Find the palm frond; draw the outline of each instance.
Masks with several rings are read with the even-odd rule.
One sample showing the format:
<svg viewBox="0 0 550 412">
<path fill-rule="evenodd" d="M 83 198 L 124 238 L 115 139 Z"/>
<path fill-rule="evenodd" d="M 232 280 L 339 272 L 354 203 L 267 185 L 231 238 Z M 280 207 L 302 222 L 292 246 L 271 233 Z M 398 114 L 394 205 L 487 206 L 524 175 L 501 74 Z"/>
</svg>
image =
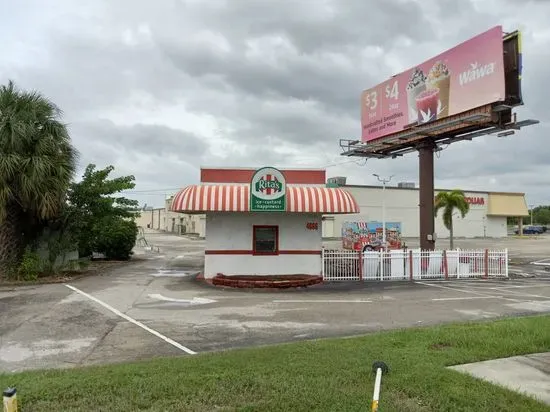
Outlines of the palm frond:
<svg viewBox="0 0 550 412">
<path fill-rule="evenodd" d="M 11 80 L 8 85 L 0 86 L 0 181 L 4 187 L 0 192 L 0 220 L 5 216 L 4 209 L 10 204 L 18 204 L 22 210 L 40 219 L 46 219 L 55 216 L 64 200 L 65 194 L 74 175 L 78 153 L 72 145 L 66 125 L 60 121 L 61 111 L 55 104 L 38 92 L 34 91 L 20 91 Z"/>
</svg>

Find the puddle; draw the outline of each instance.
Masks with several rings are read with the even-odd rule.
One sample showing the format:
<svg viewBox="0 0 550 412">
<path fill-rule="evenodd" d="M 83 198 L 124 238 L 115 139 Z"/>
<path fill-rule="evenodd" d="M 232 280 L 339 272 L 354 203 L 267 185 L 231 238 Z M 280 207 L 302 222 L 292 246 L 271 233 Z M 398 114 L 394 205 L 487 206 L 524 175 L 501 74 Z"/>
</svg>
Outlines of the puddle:
<svg viewBox="0 0 550 412">
<path fill-rule="evenodd" d="M 149 276 L 158 277 L 173 277 L 180 278 L 194 276 L 199 274 L 201 272 L 195 271 L 186 271 L 167 269 L 161 269 L 154 273 Z"/>
<path fill-rule="evenodd" d="M 0 348 L 0 361 L 8 363 L 19 362 L 34 358 L 41 358 L 71 352 L 76 352 L 89 347 L 95 342 L 96 338 L 81 338 L 69 340 L 44 340 L 36 341 L 27 346 L 20 343 L 15 343 L 11 342 Z"/>
</svg>

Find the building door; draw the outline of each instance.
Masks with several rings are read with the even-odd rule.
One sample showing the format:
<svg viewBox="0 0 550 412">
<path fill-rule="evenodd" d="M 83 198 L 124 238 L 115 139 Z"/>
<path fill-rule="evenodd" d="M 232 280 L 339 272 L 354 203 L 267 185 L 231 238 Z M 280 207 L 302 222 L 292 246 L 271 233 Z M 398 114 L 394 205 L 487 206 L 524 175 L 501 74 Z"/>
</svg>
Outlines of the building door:
<svg viewBox="0 0 550 412">
<path fill-rule="evenodd" d="M 322 224 L 322 237 L 325 238 L 330 238 L 335 237 L 334 230 L 334 217 L 323 217 Z"/>
</svg>

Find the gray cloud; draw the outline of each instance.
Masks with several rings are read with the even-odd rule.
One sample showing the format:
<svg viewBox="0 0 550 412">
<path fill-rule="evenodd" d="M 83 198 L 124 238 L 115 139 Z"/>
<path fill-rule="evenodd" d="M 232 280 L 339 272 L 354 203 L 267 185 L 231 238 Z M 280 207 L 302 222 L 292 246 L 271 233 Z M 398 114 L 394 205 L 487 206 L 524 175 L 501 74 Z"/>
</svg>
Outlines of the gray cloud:
<svg viewBox="0 0 550 412">
<path fill-rule="evenodd" d="M 119 174 L 134 174 L 138 183 L 133 195 L 143 202 L 161 204 L 164 192 L 198 181 L 200 165 L 218 166 L 327 166 L 327 175 L 346 175 L 353 184 L 376 184 L 371 173 L 396 174 L 395 180 L 417 180 L 417 154 L 394 160 L 352 160 L 339 156 L 338 138 L 356 139 L 360 134 L 359 105 L 360 92 L 498 23 L 508 30 L 521 28 L 524 34 L 524 94 L 526 106 L 517 110 L 519 118 L 534 117 L 544 122 L 507 138 L 485 137 L 447 147 L 436 161 L 437 186 L 527 192 L 530 203 L 550 201 L 545 186 L 550 148 L 546 142 L 548 133 L 545 86 L 549 39 L 546 28 L 550 3 L 538 0 L 526 2 L 491 0 L 443 0 L 333 1 L 163 0 L 154 3 L 140 0 L 98 1 L 84 5 L 67 0 L 59 0 L 58 7 L 46 7 L 37 0 L 27 0 L 15 3 L 0 27 L 0 40 L 5 47 L 0 68 L 0 83 L 13 77 L 21 87 L 40 89 L 64 109 L 74 140 L 81 153 L 81 167 L 90 162 L 115 165 Z"/>
</svg>

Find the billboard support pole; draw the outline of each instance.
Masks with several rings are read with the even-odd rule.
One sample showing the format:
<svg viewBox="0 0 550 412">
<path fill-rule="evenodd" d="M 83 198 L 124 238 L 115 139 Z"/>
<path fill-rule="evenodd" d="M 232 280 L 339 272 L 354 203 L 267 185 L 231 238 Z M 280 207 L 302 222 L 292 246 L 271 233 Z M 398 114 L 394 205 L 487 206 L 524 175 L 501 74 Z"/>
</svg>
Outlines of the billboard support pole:
<svg viewBox="0 0 550 412">
<path fill-rule="evenodd" d="M 420 248 L 423 250 L 435 250 L 435 226 L 434 203 L 434 150 L 436 146 L 433 141 L 427 140 L 418 147 L 419 155 L 419 196 L 420 220 L 419 224 L 420 228 Z"/>
</svg>

